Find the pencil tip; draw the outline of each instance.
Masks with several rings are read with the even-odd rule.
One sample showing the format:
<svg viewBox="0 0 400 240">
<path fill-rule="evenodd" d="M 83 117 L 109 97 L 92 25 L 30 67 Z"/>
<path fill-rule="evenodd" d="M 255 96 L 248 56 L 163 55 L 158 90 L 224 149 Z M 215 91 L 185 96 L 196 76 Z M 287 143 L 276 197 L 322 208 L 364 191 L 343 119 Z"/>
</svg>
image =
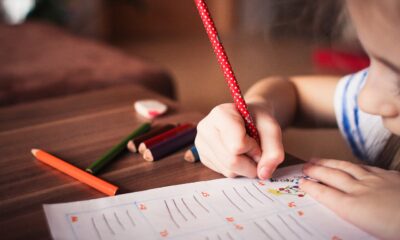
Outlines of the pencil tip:
<svg viewBox="0 0 400 240">
<path fill-rule="evenodd" d="M 150 150 L 148 149 L 146 149 L 143 154 L 143 158 L 147 161 L 153 161 L 154 159 Z"/>
<path fill-rule="evenodd" d="M 136 153 L 137 151 L 137 149 L 133 141 L 132 140 L 128 142 L 127 145 L 128 150 L 130 150 L 132 152 Z"/>
<path fill-rule="evenodd" d="M 139 144 L 138 151 L 140 154 L 143 154 L 147 148 L 146 147 L 144 143 L 140 143 L 142 144 Z"/>
<path fill-rule="evenodd" d="M 194 158 L 192 152 L 189 150 L 187 150 L 184 155 L 184 160 L 191 162 L 195 161 L 194 160 Z"/>
<path fill-rule="evenodd" d="M 31 148 L 31 152 L 35 157 L 36 155 L 36 153 L 40 150 L 38 149 L 33 148 L 32 150 Z"/>
</svg>

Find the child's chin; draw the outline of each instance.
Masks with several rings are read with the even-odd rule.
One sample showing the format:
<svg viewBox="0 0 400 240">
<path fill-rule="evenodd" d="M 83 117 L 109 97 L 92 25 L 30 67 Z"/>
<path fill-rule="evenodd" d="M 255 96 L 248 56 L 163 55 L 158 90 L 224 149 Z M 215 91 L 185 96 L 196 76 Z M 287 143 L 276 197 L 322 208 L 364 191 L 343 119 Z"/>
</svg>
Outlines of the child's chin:
<svg viewBox="0 0 400 240">
<path fill-rule="evenodd" d="M 394 134 L 398 136 L 400 136 L 400 116 L 399 116 L 395 118 L 384 118 L 383 121 L 385 128 L 386 128 Z"/>
</svg>

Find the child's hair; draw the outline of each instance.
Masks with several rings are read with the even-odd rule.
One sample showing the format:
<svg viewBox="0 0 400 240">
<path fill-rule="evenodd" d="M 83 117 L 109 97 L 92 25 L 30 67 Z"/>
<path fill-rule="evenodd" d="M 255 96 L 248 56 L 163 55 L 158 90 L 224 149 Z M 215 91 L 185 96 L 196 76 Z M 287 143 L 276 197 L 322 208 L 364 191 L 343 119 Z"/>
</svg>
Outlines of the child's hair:
<svg viewBox="0 0 400 240">
<path fill-rule="evenodd" d="M 310 36 L 315 39 L 335 40 L 343 38 L 354 37 L 354 28 L 353 28 L 345 6 L 344 1 L 340 0 L 284 0 L 280 1 L 276 1 L 270 4 L 270 7 L 274 8 L 273 24 L 271 28 L 273 35 L 291 35 L 293 34 L 308 37 Z"/>
<path fill-rule="evenodd" d="M 269 23 L 268 32 L 272 37 L 279 37 L 294 36 L 311 40 L 315 42 L 321 42 L 340 46 L 358 51 L 362 48 L 351 20 L 344 0 L 273 0 L 268 5 L 270 15 L 268 19 Z"/>
</svg>

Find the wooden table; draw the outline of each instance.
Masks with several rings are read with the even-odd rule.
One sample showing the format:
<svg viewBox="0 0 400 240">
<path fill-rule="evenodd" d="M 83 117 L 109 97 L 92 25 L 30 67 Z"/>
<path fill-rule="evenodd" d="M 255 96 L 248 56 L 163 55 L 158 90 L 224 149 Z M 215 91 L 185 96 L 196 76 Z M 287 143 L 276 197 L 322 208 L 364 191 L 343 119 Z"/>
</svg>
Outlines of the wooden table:
<svg viewBox="0 0 400 240">
<path fill-rule="evenodd" d="M 136 115 L 132 105 L 135 100 L 146 98 L 156 98 L 168 104 L 171 110 L 168 114 L 155 121 L 159 123 L 196 122 L 202 117 L 197 113 L 192 113 L 181 109 L 176 103 L 137 86 L 124 87 L 98 91 L 56 99 L 49 100 L 0 109 L 0 157 L 0 235 L 2 239 L 41 239 L 50 237 L 42 207 L 43 203 L 55 203 L 105 197 L 101 193 L 35 160 L 30 152 L 30 148 L 41 148 L 79 167 L 84 168 L 108 149 L 129 133 L 145 120 Z M 146 162 L 138 155 L 126 153 L 114 162 L 98 176 L 120 187 L 123 192 L 139 191 L 151 188 L 216 178 L 221 176 L 198 164 L 187 163 L 182 159 L 183 151 L 156 162 Z"/>
<path fill-rule="evenodd" d="M 103 90 L 61 98 L 26 104 L 0 109 L 0 239 L 48 239 L 50 236 L 41 204 L 83 200 L 104 197 L 103 194 L 35 160 L 30 152 L 31 148 L 39 148 L 47 151 L 83 169 L 96 159 L 104 152 L 123 138 L 145 120 L 141 118 L 134 111 L 132 105 L 135 100 L 146 98 L 156 98 L 169 105 L 170 110 L 167 115 L 157 119 L 157 123 L 197 122 L 203 116 L 198 113 L 189 112 L 170 100 L 137 86 L 123 87 Z M 200 163 L 193 164 L 184 162 L 182 151 L 156 162 L 146 162 L 138 155 L 126 153 L 110 165 L 98 176 L 120 187 L 123 192 L 138 191 L 170 185 L 219 178 L 220 175 L 206 168 Z"/>
</svg>

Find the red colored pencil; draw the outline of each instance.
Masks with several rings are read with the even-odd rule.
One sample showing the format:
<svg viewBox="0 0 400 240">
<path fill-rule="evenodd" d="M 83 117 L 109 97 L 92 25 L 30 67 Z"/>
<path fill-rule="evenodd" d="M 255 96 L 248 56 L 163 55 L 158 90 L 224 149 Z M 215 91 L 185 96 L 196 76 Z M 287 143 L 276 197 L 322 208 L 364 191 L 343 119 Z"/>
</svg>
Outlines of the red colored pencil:
<svg viewBox="0 0 400 240">
<path fill-rule="evenodd" d="M 212 45 L 218 61 L 223 72 L 236 106 L 239 112 L 245 121 L 245 123 L 248 134 L 259 142 L 259 135 L 255 125 L 252 119 L 248 110 L 247 105 L 242 95 L 237 81 L 232 68 L 229 62 L 227 55 L 221 42 L 220 41 L 215 25 L 211 17 L 211 15 L 204 0 L 194 0 L 210 41 Z"/>
<path fill-rule="evenodd" d="M 155 145 L 187 129 L 194 126 L 192 125 L 194 124 L 183 124 L 181 125 L 176 127 L 172 129 L 161 134 L 146 140 L 142 142 L 139 146 L 139 151 L 142 155 L 146 149 Z"/>
<path fill-rule="evenodd" d="M 148 132 L 131 140 L 127 143 L 127 147 L 130 151 L 135 153 L 138 152 L 139 144 L 151 138 L 170 130 L 177 126 L 173 124 L 166 124 L 168 125 L 155 126 Z"/>
</svg>

